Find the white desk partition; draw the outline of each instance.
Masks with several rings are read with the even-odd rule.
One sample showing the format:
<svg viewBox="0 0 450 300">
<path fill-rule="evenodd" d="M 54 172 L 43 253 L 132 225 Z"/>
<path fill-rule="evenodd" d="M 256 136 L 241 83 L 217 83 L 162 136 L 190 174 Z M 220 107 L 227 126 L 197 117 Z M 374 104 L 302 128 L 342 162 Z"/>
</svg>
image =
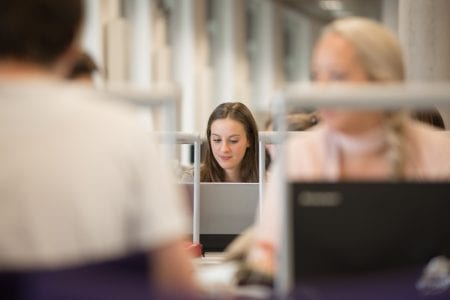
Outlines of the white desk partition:
<svg viewBox="0 0 450 300">
<path fill-rule="evenodd" d="M 162 130 L 169 132 L 174 132 L 176 129 L 176 112 L 177 104 L 180 99 L 180 92 L 176 85 L 166 84 L 168 85 L 157 85 L 150 89 L 139 89 L 129 85 L 123 84 L 111 84 L 105 87 L 104 92 L 117 99 L 128 102 L 133 105 L 151 110 L 152 111 L 161 110 L 163 113 L 165 123 Z M 175 156 L 175 149 L 174 145 L 175 141 L 171 143 L 167 143 L 167 150 L 168 158 Z"/>
<path fill-rule="evenodd" d="M 424 109 L 436 106 L 449 107 L 450 83 L 441 82 L 443 83 L 421 83 L 389 84 L 353 85 L 338 85 L 330 86 L 308 85 L 302 84 L 289 86 L 284 93 L 283 100 L 277 104 L 292 108 L 331 107 L 359 109 L 399 109 L 407 108 Z"/>
<path fill-rule="evenodd" d="M 268 144 L 280 144 L 282 141 L 282 136 L 280 132 L 272 131 L 260 131 L 258 135 L 259 151 L 259 171 L 260 169 L 259 176 L 259 214 L 261 214 L 264 194 L 265 192 L 265 180 L 266 182 L 265 173 L 266 166 L 265 159 L 265 146 Z"/>
<path fill-rule="evenodd" d="M 165 122 L 164 130 L 172 132 L 176 130 L 176 110 L 177 104 L 180 99 L 180 90 L 174 85 L 166 85 L 156 86 L 151 89 L 139 89 L 126 85 L 110 85 L 105 88 L 105 92 L 114 97 L 127 101 L 134 105 L 151 109 L 151 110 L 162 109 L 166 117 Z"/>
<path fill-rule="evenodd" d="M 286 129 L 285 121 L 278 116 L 284 116 L 288 109 L 328 107 L 359 109 L 404 109 L 408 108 L 425 109 L 432 107 L 450 107 L 450 83 L 425 83 L 415 84 L 409 83 L 407 84 L 382 84 L 360 85 L 338 85 L 330 86 L 304 85 L 306 84 L 290 86 L 274 100 L 274 119 L 282 132 Z M 279 201 L 282 205 L 281 211 L 282 229 L 281 236 L 282 240 L 277 264 L 279 268 L 275 278 L 275 292 L 282 297 L 286 296 L 294 285 L 291 246 L 289 237 L 290 233 L 288 209 L 287 205 L 288 201 Z M 285 167 L 286 163 L 286 151 L 283 143 L 281 143 L 278 159 L 281 167 L 275 177 L 282 183 L 286 183 Z M 281 188 L 280 195 L 281 199 L 287 199 L 287 184 L 280 184 Z"/>
<path fill-rule="evenodd" d="M 164 143 L 187 144 L 194 144 L 194 170 L 193 193 L 193 243 L 200 243 L 200 158 L 201 146 L 202 140 L 200 134 L 177 132 L 159 132 L 158 134 L 160 141 Z"/>
</svg>

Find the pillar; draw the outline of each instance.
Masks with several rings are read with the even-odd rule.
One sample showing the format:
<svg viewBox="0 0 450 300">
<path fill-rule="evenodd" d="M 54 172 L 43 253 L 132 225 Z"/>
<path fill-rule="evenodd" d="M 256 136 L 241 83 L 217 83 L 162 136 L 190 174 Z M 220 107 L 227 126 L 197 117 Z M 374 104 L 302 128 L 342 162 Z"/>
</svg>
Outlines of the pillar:
<svg viewBox="0 0 450 300">
<path fill-rule="evenodd" d="M 444 81 L 448 82 L 450 79 L 450 1 L 446 0 L 399 0 L 399 34 L 402 45 L 405 52 L 405 58 L 407 70 L 407 79 L 411 81 Z M 447 128 L 450 128 L 450 107 L 439 108 Z"/>
</svg>

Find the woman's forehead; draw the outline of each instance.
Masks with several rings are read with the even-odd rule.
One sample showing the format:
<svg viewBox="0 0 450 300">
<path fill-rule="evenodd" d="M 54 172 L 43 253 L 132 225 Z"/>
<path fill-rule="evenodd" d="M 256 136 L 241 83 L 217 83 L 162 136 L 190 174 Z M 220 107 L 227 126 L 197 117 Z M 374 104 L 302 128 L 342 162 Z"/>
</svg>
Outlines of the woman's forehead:
<svg viewBox="0 0 450 300">
<path fill-rule="evenodd" d="M 245 129 L 242 123 L 236 120 L 230 118 L 226 118 L 224 119 L 218 119 L 212 122 L 211 127 L 211 134 L 213 134 L 223 136 L 241 135 L 245 135 Z"/>
<path fill-rule="evenodd" d="M 343 37 L 339 34 L 335 33 L 328 33 L 323 36 L 319 41 L 314 51 L 313 58 L 313 64 L 318 64 L 328 62 L 337 62 L 354 61 L 356 57 L 356 51 L 352 43 Z"/>
</svg>

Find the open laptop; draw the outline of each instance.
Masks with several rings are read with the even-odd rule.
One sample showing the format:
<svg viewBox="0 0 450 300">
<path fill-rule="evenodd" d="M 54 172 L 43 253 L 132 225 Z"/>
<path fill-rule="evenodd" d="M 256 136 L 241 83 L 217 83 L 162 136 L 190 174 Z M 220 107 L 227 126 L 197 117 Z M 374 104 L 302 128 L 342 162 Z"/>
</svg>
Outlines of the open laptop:
<svg viewBox="0 0 450 300">
<path fill-rule="evenodd" d="M 432 183 L 404 182 L 400 183 L 374 182 L 355 183 L 346 182 L 344 183 L 291 183 L 287 191 L 292 193 L 289 199 L 288 216 L 290 223 L 290 242 L 293 282 L 300 283 L 303 279 L 343 277 L 414 266 L 423 266 L 433 257 L 439 254 L 450 254 L 450 182 Z"/>
<path fill-rule="evenodd" d="M 200 241 L 206 251 L 222 251 L 239 234 L 254 223 L 258 207 L 259 195 L 259 188 L 258 183 L 202 183 L 200 185 Z M 181 184 L 186 191 L 192 204 L 193 192 L 193 184 Z"/>
</svg>

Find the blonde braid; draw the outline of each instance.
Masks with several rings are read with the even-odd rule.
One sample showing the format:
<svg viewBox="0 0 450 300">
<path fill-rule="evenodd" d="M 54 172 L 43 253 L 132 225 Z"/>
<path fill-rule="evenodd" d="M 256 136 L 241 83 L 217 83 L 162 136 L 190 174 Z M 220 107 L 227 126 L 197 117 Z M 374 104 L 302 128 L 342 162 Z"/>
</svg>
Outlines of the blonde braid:
<svg viewBox="0 0 450 300">
<path fill-rule="evenodd" d="M 405 144 L 405 140 L 404 125 L 407 118 L 407 113 L 403 112 L 395 112 L 388 115 L 386 124 L 385 128 L 386 132 L 388 149 L 386 154 L 387 158 L 390 163 L 392 170 L 392 180 L 397 181 L 405 179 L 405 165 L 406 161 Z"/>
</svg>

